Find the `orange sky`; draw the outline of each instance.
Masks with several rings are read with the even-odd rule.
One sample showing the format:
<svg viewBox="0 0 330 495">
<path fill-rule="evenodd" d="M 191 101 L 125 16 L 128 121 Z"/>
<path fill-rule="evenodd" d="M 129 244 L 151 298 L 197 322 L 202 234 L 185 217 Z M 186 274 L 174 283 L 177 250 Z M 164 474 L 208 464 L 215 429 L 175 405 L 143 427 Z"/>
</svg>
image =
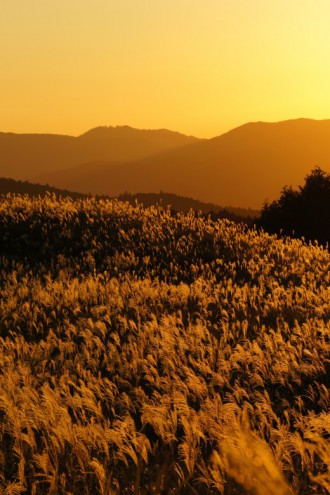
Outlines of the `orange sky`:
<svg viewBox="0 0 330 495">
<path fill-rule="evenodd" d="M 330 118 L 330 0 L 31 0 L 1 0 L 0 29 L 0 130 L 18 132 L 51 132 L 77 135 L 97 125 L 129 125 L 142 128 L 164 127 L 203 137 L 211 137 L 243 123 L 256 120 L 275 121 L 299 117 Z"/>
</svg>

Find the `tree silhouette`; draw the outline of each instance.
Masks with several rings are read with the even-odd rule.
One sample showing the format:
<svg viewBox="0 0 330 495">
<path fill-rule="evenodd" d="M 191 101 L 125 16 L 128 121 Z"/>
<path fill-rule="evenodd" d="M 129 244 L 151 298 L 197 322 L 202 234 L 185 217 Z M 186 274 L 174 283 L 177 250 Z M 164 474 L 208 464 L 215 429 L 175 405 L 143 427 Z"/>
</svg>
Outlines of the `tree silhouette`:
<svg viewBox="0 0 330 495">
<path fill-rule="evenodd" d="M 260 218 L 257 222 L 257 226 L 262 227 L 266 232 L 288 235 L 298 237 L 303 237 L 307 240 L 313 241 L 316 240 L 323 244 L 330 243 L 330 174 L 324 171 L 320 167 L 316 167 L 306 176 L 304 186 L 300 186 L 298 190 L 286 186 L 282 191 L 280 198 L 270 203 L 265 203 L 262 209 Z"/>
</svg>

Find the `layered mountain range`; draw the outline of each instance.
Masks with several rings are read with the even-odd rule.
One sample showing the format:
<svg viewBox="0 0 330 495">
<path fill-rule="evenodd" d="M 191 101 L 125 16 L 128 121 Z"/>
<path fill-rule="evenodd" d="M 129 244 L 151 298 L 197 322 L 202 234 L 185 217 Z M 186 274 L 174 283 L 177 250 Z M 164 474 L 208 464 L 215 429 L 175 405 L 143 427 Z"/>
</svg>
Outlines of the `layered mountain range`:
<svg viewBox="0 0 330 495">
<path fill-rule="evenodd" d="M 0 176 L 29 180 L 79 192 L 117 196 L 125 192 L 133 194 L 165 191 L 220 205 L 233 205 L 245 208 L 260 208 L 265 200 L 277 198 L 284 185 L 297 185 L 303 182 L 305 175 L 316 165 L 330 172 L 330 120 L 297 119 L 275 123 L 256 122 L 243 125 L 212 139 L 201 139 L 166 130 L 138 130 L 127 126 L 95 128 L 78 137 L 54 135 L 0 133 Z"/>
</svg>

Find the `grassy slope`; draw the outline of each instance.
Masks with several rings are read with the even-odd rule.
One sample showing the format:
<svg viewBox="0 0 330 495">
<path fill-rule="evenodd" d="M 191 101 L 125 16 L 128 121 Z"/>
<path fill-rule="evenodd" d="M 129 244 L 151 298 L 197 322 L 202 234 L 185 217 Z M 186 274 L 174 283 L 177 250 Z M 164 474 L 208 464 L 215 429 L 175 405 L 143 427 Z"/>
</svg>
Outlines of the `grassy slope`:
<svg viewBox="0 0 330 495">
<path fill-rule="evenodd" d="M 205 203 L 189 198 L 179 196 L 174 194 L 173 193 L 139 193 L 134 195 L 128 194 L 122 194 L 117 198 L 123 202 L 127 201 L 133 205 L 137 202 L 147 206 L 160 204 L 164 207 L 169 206 L 174 210 L 186 213 L 191 209 L 205 213 L 211 212 L 220 218 L 227 218 L 233 221 L 238 222 L 242 221 L 251 225 L 260 214 L 257 210 L 237 208 L 229 206 L 223 207 L 210 203 Z M 50 193 L 57 196 L 68 197 L 68 196 L 74 199 L 85 198 L 89 196 L 85 194 L 56 188 L 50 186 L 7 178 L 0 177 L 0 195 L 13 194 L 29 195 L 30 197 L 39 196 L 44 196 Z M 104 196 L 98 196 L 97 199 L 111 199 L 110 197 Z"/>
<path fill-rule="evenodd" d="M 213 203 L 205 203 L 189 197 L 185 197 L 170 193 L 161 192 L 159 193 L 144 193 L 130 194 L 128 193 L 119 195 L 118 198 L 121 201 L 129 201 L 132 205 L 137 201 L 146 207 L 159 204 L 164 207 L 171 206 L 172 210 L 188 213 L 190 209 L 207 213 L 212 212 L 216 214 L 220 213 L 225 218 L 235 221 L 243 221 L 253 223 L 251 222 L 260 216 L 260 211 L 247 208 L 238 208 L 231 206 L 220 206 Z"/>
<path fill-rule="evenodd" d="M 8 197 L 0 203 L 1 269 L 0 324 L 0 372 L 0 458 L 3 486 L 32 493 L 75 493 L 258 494 L 329 493 L 329 376 L 330 366 L 329 309 L 330 257 L 328 251 L 293 240 L 280 240 L 225 221 L 215 223 L 191 215 L 170 216 L 168 212 L 156 208 L 144 209 L 115 201 L 33 199 Z"/>
</svg>

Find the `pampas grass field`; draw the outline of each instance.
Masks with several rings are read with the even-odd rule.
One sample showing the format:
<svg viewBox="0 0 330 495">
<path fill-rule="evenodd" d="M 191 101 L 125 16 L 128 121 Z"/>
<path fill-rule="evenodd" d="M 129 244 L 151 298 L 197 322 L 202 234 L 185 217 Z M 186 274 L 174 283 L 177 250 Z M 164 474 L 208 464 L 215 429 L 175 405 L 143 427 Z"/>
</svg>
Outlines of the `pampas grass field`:
<svg viewBox="0 0 330 495">
<path fill-rule="evenodd" d="M 143 208 L 116 201 L 59 199 L 51 195 L 41 198 L 7 195 L 0 199 L 0 491 L 1 495 L 28 494 L 118 494 L 324 495 L 330 493 L 330 254 L 325 248 L 298 240 L 282 239 L 224 220 L 213 221 L 195 213 L 175 214 L 158 207 Z"/>
</svg>

